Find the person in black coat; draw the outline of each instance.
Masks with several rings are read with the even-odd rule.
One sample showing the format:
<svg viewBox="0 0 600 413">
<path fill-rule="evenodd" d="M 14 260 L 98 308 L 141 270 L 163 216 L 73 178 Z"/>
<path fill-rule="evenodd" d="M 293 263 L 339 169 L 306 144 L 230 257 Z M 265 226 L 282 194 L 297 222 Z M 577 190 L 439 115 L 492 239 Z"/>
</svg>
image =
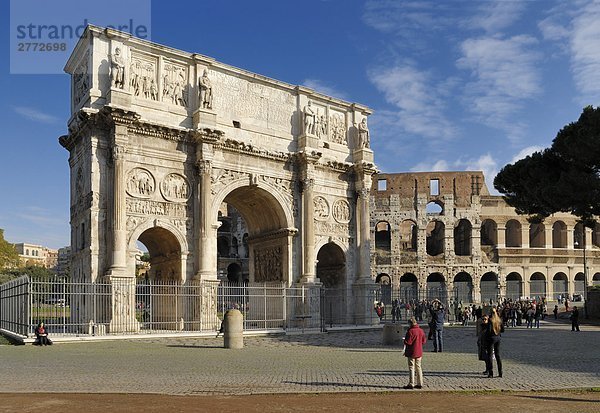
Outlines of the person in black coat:
<svg viewBox="0 0 600 413">
<path fill-rule="evenodd" d="M 579 312 L 577 306 L 574 306 L 570 317 L 572 326 L 572 331 L 580 331 L 579 324 Z"/>
<path fill-rule="evenodd" d="M 487 344 L 488 351 L 487 358 L 487 369 L 488 377 L 493 377 L 493 367 L 492 358 L 495 357 L 497 363 L 498 375 L 501 378 L 503 374 L 501 357 L 500 352 L 501 334 L 504 330 L 503 323 L 495 308 L 492 308 L 485 336 L 485 341 Z"/>
</svg>

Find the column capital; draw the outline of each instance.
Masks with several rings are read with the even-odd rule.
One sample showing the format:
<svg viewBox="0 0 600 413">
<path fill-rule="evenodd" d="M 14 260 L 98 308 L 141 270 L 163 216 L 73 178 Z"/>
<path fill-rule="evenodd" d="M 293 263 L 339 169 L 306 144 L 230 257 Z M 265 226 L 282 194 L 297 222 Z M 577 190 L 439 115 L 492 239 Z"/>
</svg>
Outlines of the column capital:
<svg viewBox="0 0 600 413">
<path fill-rule="evenodd" d="M 212 161 L 210 160 L 205 159 L 201 159 L 196 161 L 196 167 L 198 171 L 199 175 L 210 175 L 210 174 L 212 170 Z"/>
</svg>

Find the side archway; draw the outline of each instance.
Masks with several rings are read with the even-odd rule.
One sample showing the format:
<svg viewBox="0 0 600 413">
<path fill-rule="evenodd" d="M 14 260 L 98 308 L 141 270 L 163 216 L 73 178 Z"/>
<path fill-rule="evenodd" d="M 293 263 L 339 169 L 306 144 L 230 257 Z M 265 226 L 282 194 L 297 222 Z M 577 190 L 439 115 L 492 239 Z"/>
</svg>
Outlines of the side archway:
<svg viewBox="0 0 600 413">
<path fill-rule="evenodd" d="M 473 302 L 473 297 L 472 293 L 473 289 L 473 284 L 471 275 L 466 272 L 459 272 L 454 278 L 453 284 L 454 286 L 454 299 L 464 304 Z"/>
<path fill-rule="evenodd" d="M 539 272 L 536 272 L 531 275 L 530 280 L 530 298 L 540 299 L 546 296 L 546 279 L 545 275 Z"/>
<path fill-rule="evenodd" d="M 427 300 L 439 299 L 443 303 L 447 303 L 447 298 L 446 281 L 444 275 L 438 272 L 434 272 L 429 275 L 427 279 Z"/>
</svg>

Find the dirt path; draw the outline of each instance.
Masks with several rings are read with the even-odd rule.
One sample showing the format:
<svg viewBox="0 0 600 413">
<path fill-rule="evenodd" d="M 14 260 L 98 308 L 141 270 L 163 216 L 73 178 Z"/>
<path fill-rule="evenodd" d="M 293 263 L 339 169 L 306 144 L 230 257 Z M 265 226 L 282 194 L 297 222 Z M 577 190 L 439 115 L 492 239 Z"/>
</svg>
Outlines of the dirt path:
<svg viewBox="0 0 600 413">
<path fill-rule="evenodd" d="M 600 411 L 600 392 L 586 391 L 574 391 L 506 393 L 448 393 L 414 392 L 377 393 L 294 394 L 284 395 L 212 396 L 177 396 L 146 394 L 67 394 L 45 393 L 28 394 L 0 393 L 0 412 L 84 412 L 88 413 L 125 412 L 242 412 L 246 413 L 287 412 L 334 412 L 338 413 L 355 412 L 460 412 L 492 411 L 495 407 L 501 407 L 503 412 L 596 412 Z"/>
</svg>

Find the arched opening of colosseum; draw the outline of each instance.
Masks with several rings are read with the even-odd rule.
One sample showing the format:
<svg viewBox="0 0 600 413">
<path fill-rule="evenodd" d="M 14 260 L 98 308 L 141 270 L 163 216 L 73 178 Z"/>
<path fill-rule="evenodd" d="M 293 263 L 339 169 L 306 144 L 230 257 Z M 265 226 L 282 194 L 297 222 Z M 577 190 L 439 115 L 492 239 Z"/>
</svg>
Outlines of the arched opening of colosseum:
<svg viewBox="0 0 600 413">
<path fill-rule="evenodd" d="M 466 272 L 459 272 L 454 278 L 453 284 L 454 286 L 454 299 L 465 304 L 473 302 L 473 298 L 472 294 L 473 288 L 473 284 L 471 275 Z"/>
<path fill-rule="evenodd" d="M 577 223 L 574 228 L 573 236 L 574 248 L 577 249 L 582 249 L 586 246 L 587 240 L 584 236 L 584 227 L 582 223 Z"/>
<path fill-rule="evenodd" d="M 496 301 L 499 295 L 499 284 L 498 275 L 493 272 L 487 272 L 482 276 L 480 280 L 481 300 L 483 303 Z"/>
<path fill-rule="evenodd" d="M 545 248 L 546 242 L 545 231 L 545 227 L 543 223 L 531 223 L 529 229 L 529 242 L 530 248 Z"/>
<path fill-rule="evenodd" d="M 345 275 L 346 271 L 346 261 L 344 251 L 339 246 L 332 242 L 329 242 L 321 247 L 317 255 L 317 276 L 325 288 L 346 288 L 346 279 Z"/>
<path fill-rule="evenodd" d="M 400 225 L 400 237 L 399 241 L 401 250 L 406 251 L 417 251 L 417 234 L 418 228 L 415 222 L 411 220 L 404 220 Z"/>
<path fill-rule="evenodd" d="M 554 298 L 557 299 L 559 295 L 565 296 L 568 292 L 568 278 L 566 274 L 562 272 L 559 272 L 554 275 L 553 280 L 553 290 Z"/>
<path fill-rule="evenodd" d="M 506 242 L 506 247 L 522 247 L 522 236 L 521 223 L 516 220 L 509 220 L 506 224 L 506 228 L 505 230 L 506 234 L 505 238 Z"/>
<path fill-rule="evenodd" d="M 553 224 L 552 231 L 552 248 L 567 248 L 567 229 L 566 224 L 562 221 L 557 221 Z"/>
<path fill-rule="evenodd" d="M 432 201 L 427 204 L 426 207 L 426 214 L 433 215 L 444 215 L 444 206 L 442 202 L 437 200 L 436 201 Z"/>
<path fill-rule="evenodd" d="M 248 249 L 248 279 L 252 282 L 272 282 L 289 281 L 289 273 L 288 252 L 291 247 L 288 233 L 282 230 L 292 226 L 287 221 L 285 211 L 273 194 L 255 185 L 248 185 L 235 188 L 225 196 L 219 210 L 220 214 L 219 220 L 229 232 L 222 231 L 220 235 L 230 237 L 234 235 L 238 238 L 242 232 L 249 234 L 246 238 Z M 228 250 L 222 250 L 226 254 L 225 261 L 221 260 L 221 264 L 230 265 L 230 261 L 238 263 L 243 268 L 238 257 L 232 257 L 230 241 Z M 242 225 L 231 225 L 231 220 L 234 215 L 239 215 Z M 239 232 L 232 233 L 234 229 Z"/>
<path fill-rule="evenodd" d="M 228 265 L 227 270 L 227 280 L 230 282 L 234 283 L 238 283 L 243 281 L 247 281 L 247 279 L 244 279 L 242 273 L 242 267 L 237 263 L 232 263 Z"/>
<path fill-rule="evenodd" d="M 404 273 L 400 279 L 400 296 L 404 303 L 408 303 L 412 300 L 418 299 L 418 280 L 415 274 L 411 273 Z"/>
<path fill-rule="evenodd" d="M 426 251 L 428 255 L 432 256 L 436 256 L 444 253 L 445 235 L 445 226 L 443 222 L 437 220 L 433 220 L 428 223 L 426 229 Z"/>
<path fill-rule="evenodd" d="M 490 219 L 485 219 L 481 225 L 480 235 L 481 245 L 484 246 L 490 246 L 495 247 L 497 244 L 497 224 L 494 220 Z"/>
<path fill-rule="evenodd" d="M 429 275 L 427 279 L 426 287 L 427 291 L 427 300 L 439 299 L 442 303 L 446 303 L 447 299 L 446 281 L 444 275 L 438 272 L 434 272 Z"/>
<path fill-rule="evenodd" d="M 600 271 L 599 273 L 595 273 L 592 278 L 592 285 L 595 286 L 599 286 L 600 284 Z"/>
<path fill-rule="evenodd" d="M 455 255 L 460 256 L 471 256 L 471 248 L 472 226 L 470 222 L 466 219 L 460 219 L 454 229 L 454 243 Z"/>
<path fill-rule="evenodd" d="M 534 272 L 530 278 L 530 297 L 534 299 L 540 299 L 546 296 L 546 279 L 545 275 L 539 272 Z"/>
<path fill-rule="evenodd" d="M 376 282 L 380 287 L 380 297 L 379 301 L 383 302 L 385 304 L 391 304 L 392 300 L 392 290 L 391 277 L 387 274 L 383 273 L 376 276 Z"/>
<path fill-rule="evenodd" d="M 375 231 L 375 246 L 377 250 L 382 251 L 390 251 L 391 247 L 391 228 L 389 223 L 385 221 L 381 221 L 376 224 Z"/>
<path fill-rule="evenodd" d="M 583 272 L 579 272 L 575 275 L 574 280 L 574 294 L 577 294 L 584 295 L 585 287 L 585 277 Z"/>
<path fill-rule="evenodd" d="M 517 300 L 521 298 L 523 294 L 522 283 L 522 278 L 520 274 L 516 272 L 510 272 L 506 277 L 506 297 L 513 300 Z"/>
</svg>

